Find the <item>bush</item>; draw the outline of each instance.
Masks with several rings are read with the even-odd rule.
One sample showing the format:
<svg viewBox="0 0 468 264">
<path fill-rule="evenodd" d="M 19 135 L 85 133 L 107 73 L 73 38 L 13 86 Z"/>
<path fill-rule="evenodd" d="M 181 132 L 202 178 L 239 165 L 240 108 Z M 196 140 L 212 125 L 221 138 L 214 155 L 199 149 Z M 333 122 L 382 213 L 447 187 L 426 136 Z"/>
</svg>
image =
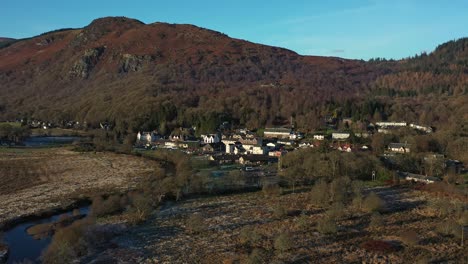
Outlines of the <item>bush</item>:
<svg viewBox="0 0 468 264">
<path fill-rule="evenodd" d="M 371 216 L 369 225 L 371 228 L 375 228 L 382 227 L 384 224 L 384 220 L 382 216 L 379 212 L 373 212 Z"/>
<path fill-rule="evenodd" d="M 292 244 L 293 244 L 290 233 L 284 232 L 277 236 L 274 242 L 274 245 L 275 249 L 281 252 L 285 252 L 292 248 Z"/>
<path fill-rule="evenodd" d="M 326 213 L 327 217 L 328 217 L 335 220 L 339 219 L 345 216 L 346 212 L 345 213 L 345 208 L 342 202 L 336 202 L 328 209 Z"/>
<path fill-rule="evenodd" d="M 104 200 L 103 198 L 99 196 L 94 198 L 92 202 L 91 209 L 91 214 L 96 217 L 102 217 L 120 212 L 123 210 L 123 209 L 120 202 L 120 196 L 118 195 L 113 195 Z"/>
<path fill-rule="evenodd" d="M 319 219 L 317 223 L 317 231 L 323 234 L 333 234 L 337 233 L 337 226 L 335 220 L 329 217 L 324 217 L 320 219 Z"/>
<path fill-rule="evenodd" d="M 130 206 L 127 210 L 126 214 L 125 214 L 129 223 L 133 224 L 137 224 L 146 221 L 150 215 L 153 209 L 151 200 L 149 197 L 142 194 L 135 194 L 130 197 Z M 120 203 L 120 198 L 119 201 Z"/>
<path fill-rule="evenodd" d="M 298 217 L 297 222 L 297 227 L 302 230 L 304 230 L 308 229 L 310 225 L 310 221 L 308 216 L 305 214 L 303 213 Z"/>
<path fill-rule="evenodd" d="M 273 214 L 274 218 L 279 219 L 281 219 L 287 216 L 288 212 L 285 206 L 284 206 L 280 204 L 275 204 L 273 208 Z"/>
<path fill-rule="evenodd" d="M 206 230 L 205 222 L 204 218 L 201 214 L 197 213 L 194 213 L 196 214 L 192 214 L 187 220 L 186 223 L 186 227 L 189 232 L 195 234 L 199 234 Z"/>
<path fill-rule="evenodd" d="M 329 201 L 330 201 L 329 190 L 328 184 L 323 180 L 319 180 L 312 188 L 310 194 L 311 202 L 315 205 L 320 206 L 324 206 L 328 205 Z"/>
<path fill-rule="evenodd" d="M 261 235 L 252 227 L 246 226 L 241 229 L 239 236 L 240 243 L 244 245 L 248 245 L 252 246 L 260 242 L 261 238 Z"/>
<path fill-rule="evenodd" d="M 59 264 L 64 263 L 71 263 L 73 259 L 82 256 L 86 255 L 88 251 L 88 242 L 86 239 L 85 233 L 90 227 L 94 225 L 94 221 L 90 218 L 86 218 L 84 219 L 75 221 L 74 223 L 67 227 L 59 229 L 54 235 L 50 244 L 48 248 L 44 252 L 42 256 L 43 263 Z"/>
<path fill-rule="evenodd" d="M 275 184 L 268 184 L 263 186 L 262 191 L 265 197 L 276 197 L 281 195 L 282 193 L 282 191 L 279 185 Z"/>
<path fill-rule="evenodd" d="M 247 262 L 249 264 L 261 264 L 266 263 L 266 258 L 264 250 L 257 248 L 255 248 L 248 257 Z"/>
<path fill-rule="evenodd" d="M 381 211 L 383 209 L 384 203 L 378 195 L 373 192 L 372 192 L 364 199 L 363 203 L 363 207 L 366 211 L 371 212 Z"/>
<path fill-rule="evenodd" d="M 457 222 L 451 219 L 448 219 L 448 220 L 441 222 L 437 227 L 437 231 L 442 234 L 447 235 L 452 235 L 458 238 L 461 238 L 461 226 L 456 223 Z"/>
<path fill-rule="evenodd" d="M 347 190 L 349 189 L 351 182 L 349 178 L 347 177 L 341 177 L 334 179 L 330 184 L 330 188 L 329 192 L 331 197 L 332 202 L 340 202 L 342 203 L 347 200 L 347 196 L 348 196 Z"/>
</svg>

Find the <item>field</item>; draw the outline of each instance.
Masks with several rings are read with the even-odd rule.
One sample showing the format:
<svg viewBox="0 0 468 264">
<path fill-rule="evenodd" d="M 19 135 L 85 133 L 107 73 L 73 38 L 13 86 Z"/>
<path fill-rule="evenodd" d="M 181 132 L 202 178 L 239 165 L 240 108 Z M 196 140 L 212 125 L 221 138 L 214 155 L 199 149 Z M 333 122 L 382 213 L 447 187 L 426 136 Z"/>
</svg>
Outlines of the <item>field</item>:
<svg viewBox="0 0 468 264">
<path fill-rule="evenodd" d="M 407 187 L 380 187 L 371 189 L 386 202 L 379 225 L 371 225 L 371 214 L 346 208 L 337 222 L 337 233 L 327 234 L 318 231 L 318 222 L 326 216 L 325 209 L 311 205 L 308 189 L 298 193 L 289 193 L 274 197 L 265 197 L 262 192 L 191 199 L 168 206 L 157 213 L 145 224 L 125 231 L 124 235 L 113 241 L 121 247 L 108 250 L 103 258 L 124 252 L 130 257 L 140 258 L 146 254 L 146 263 L 333 263 L 465 263 L 468 259 L 468 251 L 466 247 L 460 247 L 460 240 L 451 235 L 442 235 L 438 232 L 440 224 L 447 220 L 437 216 L 429 205 L 433 198 Z M 192 215 L 201 214 L 198 233 L 193 231 Z M 288 234 L 283 246 L 278 241 L 281 234 Z M 278 206 L 284 206 L 288 210 L 283 214 L 277 214 Z M 252 262 L 255 258 L 260 262 Z"/>
<path fill-rule="evenodd" d="M 96 194 L 124 191 L 135 186 L 141 176 L 152 172 L 157 163 L 156 162 L 133 156 L 119 155 L 112 153 L 79 153 L 63 148 L 20 149 L 10 148 L 0 148 L 0 225 L 6 222 L 23 216 L 32 215 L 41 211 L 66 205 L 78 199 L 90 197 Z"/>
</svg>

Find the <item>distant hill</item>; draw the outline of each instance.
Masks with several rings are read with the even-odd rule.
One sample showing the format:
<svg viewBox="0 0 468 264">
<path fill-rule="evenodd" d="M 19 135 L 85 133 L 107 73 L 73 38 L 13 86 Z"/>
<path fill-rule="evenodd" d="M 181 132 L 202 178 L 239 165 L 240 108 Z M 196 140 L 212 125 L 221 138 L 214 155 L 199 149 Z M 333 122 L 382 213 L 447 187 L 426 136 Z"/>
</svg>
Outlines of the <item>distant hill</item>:
<svg viewBox="0 0 468 264">
<path fill-rule="evenodd" d="M 15 40 L 12 38 L 0 37 L 0 42 L 11 41 Z"/>
<path fill-rule="evenodd" d="M 292 115 L 300 127 L 311 128 L 317 125 L 317 120 L 342 104 L 350 104 L 356 110 L 342 109 L 343 113 L 371 119 L 375 112 L 392 106 L 393 99 L 389 101 L 381 96 L 416 96 L 432 89 L 443 93 L 466 94 L 466 38 L 439 46 L 432 54 L 400 61 L 388 61 L 374 60 L 368 62 L 330 57 L 302 56 L 290 50 L 258 44 L 233 38 L 218 32 L 190 25 L 159 23 L 145 24 L 137 20 L 121 17 L 108 17 L 94 20 L 90 25 L 80 29 L 65 29 L 43 34 L 29 39 L 19 40 L 0 50 L 0 91 L 4 96 L 0 97 L 0 118 L 13 118 L 21 116 L 59 121 L 73 119 L 95 124 L 104 120 L 115 122 L 129 128 L 140 126 L 155 127 L 163 123 L 173 127 L 182 125 L 215 123 L 225 119 L 249 127 L 286 124 Z M 362 110 L 370 107 L 363 104 L 373 104 L 372 110 Z"/>
</svg>

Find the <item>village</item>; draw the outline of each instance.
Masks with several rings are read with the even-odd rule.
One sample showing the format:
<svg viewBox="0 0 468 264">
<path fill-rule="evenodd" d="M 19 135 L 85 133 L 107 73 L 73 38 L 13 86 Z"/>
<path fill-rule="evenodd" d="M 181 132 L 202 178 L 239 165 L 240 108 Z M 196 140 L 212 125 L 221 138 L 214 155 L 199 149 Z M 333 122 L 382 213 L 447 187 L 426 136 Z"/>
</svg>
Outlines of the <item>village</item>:
<svg viewBox="0 0 468 264">
<path fill-rule="evenodd" d="M 223 166 L 236 165 L 247 172 L 263 171 L 266 165 L 269 169 L 274 168 L 274 173 L 281 169 L 281 159 L 290 152 L 307 148 L 314 148 L 323 151 L 335 151 L 349 153 L 360 153 L 375 154 L 392 170 L 394 159 L 416 152 L 416 147 L 407 142 L 389 142 L 381 152 L 375 150 L 375 137 L 379 134 L 383 136 L 401 133 L 402 130 L 407 130 L 420 135 L 426 135 L 435 132 L 433 127 L 404 122 L 383 122 L 369 123 L 364 131 L 354 133 L 349 129 L 340 130 L 336 129 L 338 121 L 327 121 L 328 130 L 314 133 L 303 133 L 295 129 L 293 124 L 288 127 L 279 127 L 250 130 L 245 128 L 230 130 L 223 129 L 213 133 L 196 136 L 196 128 L 179 128 L 166 137 L 156 131 L 141 131 L 137 133 L 135 145 L 135 149 L 154 151 L 160 149 L 179 150 L 191 155 L 207 159 L 212 165 Z M 415 182 L 430 183 L 442 180 L 442 176 L 450 170 L 457 174 L 466 173 L 463 163 L 457 160 L 449 159 L 442 154 L 429 152 L 423 154 L 423 162 L 430 164 L 432 170 L 428 169 L 418 172 L 396 171 L 400 178 Z M 351 127 L 352 120 L 345 118 L 339 121 L 347 128 Z M 437 172 L 433 170 L 434 166 L 440 168 Z"/>
</svg>

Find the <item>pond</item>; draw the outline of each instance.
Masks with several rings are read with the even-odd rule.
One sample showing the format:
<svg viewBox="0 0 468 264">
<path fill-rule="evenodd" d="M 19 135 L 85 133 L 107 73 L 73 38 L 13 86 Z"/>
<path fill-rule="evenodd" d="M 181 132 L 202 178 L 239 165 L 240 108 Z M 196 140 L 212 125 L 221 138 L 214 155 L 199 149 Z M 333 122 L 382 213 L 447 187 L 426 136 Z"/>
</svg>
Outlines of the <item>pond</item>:
<svg viewBox="0 0 468 264">
<path fill-rule="evenodd" d="M 23 141 L 24 145 L 28 147 L 45 147 L 50 146 L 63 145 L 70 144 L 76 141 L 78 141 L 83 138 L 82 137 L 72 136 L 33 136 Z"/>
<path fill-rule="evenodd" d="M 36 239 L 27 233 L 27 229 L 38 224 L 51 223 L 56 221 L 63 215 L 71 215 L 73 210 L 71 210 L 64 213 L 57 214 L 52 216 L 33 220 L 22 223 L 5 232 L 2 240 L 7 244 L 10 250 L 7 262 L 8 264 L 13 263 L 17 263 L 26 260 L 32 261 L 34 263 L 40 263 L 39 259 L 43 250 L 47 248 L 51 241 L 51 237 L 50 236 L 40 239 Z M 87 215 L 89 211 L 89 206 L 79 207 L 80 214 Z"/>
</svg>

